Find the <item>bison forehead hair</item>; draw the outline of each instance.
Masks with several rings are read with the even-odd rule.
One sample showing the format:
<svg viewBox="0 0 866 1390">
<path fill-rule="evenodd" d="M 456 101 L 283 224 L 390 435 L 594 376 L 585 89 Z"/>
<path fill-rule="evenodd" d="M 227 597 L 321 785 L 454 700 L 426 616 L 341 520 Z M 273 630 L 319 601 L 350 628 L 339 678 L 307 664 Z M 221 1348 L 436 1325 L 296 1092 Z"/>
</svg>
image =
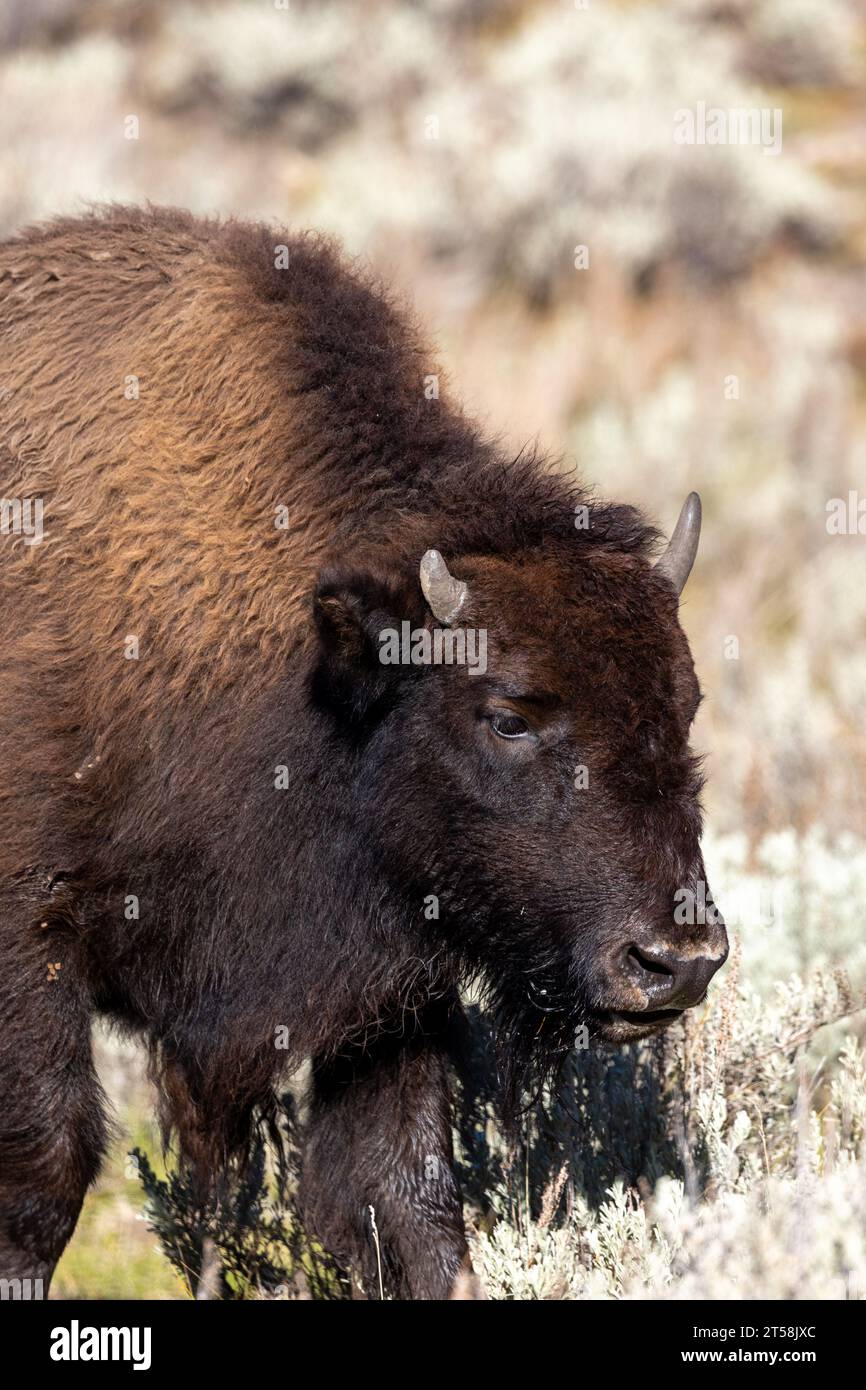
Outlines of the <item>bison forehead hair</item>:
<svg viewBox="0 0 866 1390">
<path fill-rule="evenodd" d="M 15 1133 L 37 1133 L 43 1112 L 66 1137 L 70 1191 L 94 1168 L 99 1126 L 83 1132 L 78 1118 L 99 1108 L 85 1056 L 88 1020 L 98 1011 L 143 1034 L 152 1050 L 167 1122 L 203 1174 L 241 1149 L 285 1062 L 313 1056 L 319 1130 L 345 1156 L 375 1109 L 387 1133 L 410 1074 L 426 1144 L 447 1152 L 442 1049 L 461 985 L 480 980 L 495 1010 L 513 1091 L 535 1057 L 544 1066 L 562 1055 L 580 1026 L 613 1043 L 655 1031 L 699 999 L 725 951 L 721 919 L 679 920 L 674 907 L 683 892 L 708 903 L 699 848 L 698 774 L 687 740 L 699 693 L 676 605 L 697 544 L 699 501 L 689 498 L 663 561 L 653 566 L 657 534 L 632 507 L 603 503 L 537 450 L 508 454 L 461 413 L 410 315 L 370 276 L 321 238 L 248 223 L 204 221 L 178 211 L 119 207 L 33 229 L 0 246 L 0 455 L 8 498 L 44 500 L 44 543 L 3 535 L 0 612 L 13 641 L 0 666 L 0 861 L 3 970 L 20 1047 L 45 1060 L 48 1103 L 15 1119 Z M 484 641 L 484 663 L 427 659 L 445 633 Z M 62 967 L 45 1002 L 36 986 L 47 941 Z M 77 1092 L 60 1105 L 73 1064 L 56 1038 L 76 1052 Z M 346 1089 L 359 1076 L 370 1078 L 358 1113 Z M 356 1154 L 345 1192 L 366 1192 Z M 354 1249 L 350 1214 L 332 1238 Z M 384 634 L 396 635 L 398 659 L 383 661 Z M 64 1085 L 47 1075 L 55 1053 Z M 417 1287 L 441 1287 L 431 1269 Z"/>
</svg>

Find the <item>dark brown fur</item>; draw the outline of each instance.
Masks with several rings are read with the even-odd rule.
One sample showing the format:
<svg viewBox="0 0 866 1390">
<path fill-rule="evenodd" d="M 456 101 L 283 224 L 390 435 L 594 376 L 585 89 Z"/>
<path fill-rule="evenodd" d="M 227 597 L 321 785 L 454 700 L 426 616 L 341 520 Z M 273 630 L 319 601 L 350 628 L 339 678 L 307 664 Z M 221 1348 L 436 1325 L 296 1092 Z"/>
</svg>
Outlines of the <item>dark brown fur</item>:
<svg viewBox="0 0 866 1390">
<path fill-rule="evenodd" d="M 461 981 L 480 978 L 498 1015 L 504 1062 L 515 1089 L 535 1062 L 554 1063 L 584 1018 L 602 1035 L 608 985 L 599 963 L 633 917 L 669 921 L 671 892 L 700 878 L 698 779 L 686 742 L 698 692 L 672 589 L 649 565 L 654 534 L 631 508 L 593 505 L 589 529 L 576 529 L 574 507 L 590 499 L 532 456 L 509 461 L 445 399 L 427 400 L 422 386 L 435 367 L 404 313 L 322 239 L 170 212 L 117 209 L 32 230 L 0 247 L 0 489 L 4 498 L 44 498 L 44 541 L 0 536 L 0 743 L 4 773 L 0 790 L 0 1275 L 49 1274 L 71 1232 L 102 1151 L 101 1102 L 90 1059 L 89 1020 L 101 1012 L 148 1039 L 167 1121 L 206 1184 L 246 1145 L 254 1115 L 267 1112 L 280 1070 L 309 1055 L 315 1064 L 305 1189 L 310 1221 L 343 1262 L 373 1280 L 368 1208 L 374 1206 L 392 1288 L 409 1296 L 444 1297 L 467 1249 L 453 1173 L 446 1070 Z M 471 590 L 466 623 L 489 630 L 488 676 L 448 667 L 384 668 L 376 659 L 375 634 L 390 622 L 431 623 L 418 586 L 419 558 L 434 546 Z M 536 720 L 533 753 L 490 741 L 489 702 Z M 590 766 L 592 792 L 574 793 L 574 764 Z M 274 268 L 278 244 L 289 245 L 289 269 Z M 274 788 L 279 765 L 289 767 L 291 790 Z M 290 1052 L 274 1047 L 279 1027 L 289 1028 Z M 128 635 L 139 638 L 139 659 L 124 656 Z M 288 507 L 289 530 L 274 526 L 277 507 Z M 439 918 L 424 914 L 429 894 L 439 897 Z M 125 397 L 128 377 L 139 379 L 139 400 Z"/>
</svg>

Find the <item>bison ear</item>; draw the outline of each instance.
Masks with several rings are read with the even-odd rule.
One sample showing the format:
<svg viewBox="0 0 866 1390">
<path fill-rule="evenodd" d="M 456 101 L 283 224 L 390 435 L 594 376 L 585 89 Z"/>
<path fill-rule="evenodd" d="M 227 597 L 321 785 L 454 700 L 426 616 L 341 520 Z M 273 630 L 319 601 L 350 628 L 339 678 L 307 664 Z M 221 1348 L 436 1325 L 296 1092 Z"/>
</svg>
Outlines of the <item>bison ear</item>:
<svg viewBox="0 0 866 1390">
<path fill-rule="evenodd" d="M 313 693 L 318 702 L 352 723 L 368 722 L 383 715 L 395 700 L 402 683 L 414 668 L 392 660 L 403 622 L 409 622 L 411 628 L 423 625 L 424 609 L 417 587 L 395 574 L 352 571 L 328 568 L 320 575 L 314 595 L 313 608 L 321 655 L 313 679 Z"/>
</svg>

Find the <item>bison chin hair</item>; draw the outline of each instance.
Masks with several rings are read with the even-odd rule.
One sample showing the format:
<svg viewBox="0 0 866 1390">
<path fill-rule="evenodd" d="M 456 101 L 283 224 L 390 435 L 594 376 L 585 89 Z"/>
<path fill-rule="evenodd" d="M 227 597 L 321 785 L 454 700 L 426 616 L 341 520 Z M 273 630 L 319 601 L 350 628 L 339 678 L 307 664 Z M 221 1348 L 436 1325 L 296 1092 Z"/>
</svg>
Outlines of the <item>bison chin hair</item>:
<svg viewBox="0 0 866 1390">
<path fill-rule="evenodd" d="M 527 968 L 525 956 L 498 962 L 495 974 L 488 966 L 481 969 L 476 976 L 481 1005 L 491 1016 L 502 1126 L 514 1136 L 521 1120 L 546 1086 L 555 1085 L 566 1059 L 577 1044 L 588 1014 L 576 964 L 551 954 L 550 958 Z"/>
</svg>

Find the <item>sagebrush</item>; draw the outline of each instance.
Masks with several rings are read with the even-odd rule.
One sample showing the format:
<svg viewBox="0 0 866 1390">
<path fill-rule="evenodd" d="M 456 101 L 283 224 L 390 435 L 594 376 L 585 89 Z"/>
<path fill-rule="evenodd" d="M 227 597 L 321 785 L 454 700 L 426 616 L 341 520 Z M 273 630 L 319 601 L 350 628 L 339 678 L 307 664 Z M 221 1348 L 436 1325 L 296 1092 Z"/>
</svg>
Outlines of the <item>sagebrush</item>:
<svg viewBox="0 0 866 1390">
<path fill-rule="evenodd" d="M 790 978 L 770 1001 L 739 984 L 736 961 L 702 1015 L 690 1017 L 652 1044 L 615 1051 L 588 1049 L 570 1054 L 558 1086 L 527 1099 L 521 1140 L 506 1144 L 497 1123 L 495 1062 L 484 1017 L 473 1005 L 469 1009 L 473 1045 L 466 1074 L 456 1081 L 460 1102 L 457 1141 L 460 1175 L 473 1230 L 473 1259 L 487 1296 L 498 1299 L 659 1298 L 863 1298 L 866 1291 L 866 1057 L 849 1023 L 859 1005 L 842 970 Z M 248 1169 L 205 1211 L 196 1205 L 189 1182 L 175 1172 L 162 1182 L 139 1154 L 150 1219 L 165 1253 L 195 1293 L 200 1275 L 203 1241 L 210 1238 L 220 1254 L 223 1296 L 334 1299 L 354 1296 L 348 1281 L 304 1231 L 297 1203 L 299 1121 L 295 1099 L 289 1092 L 282 1099 L 279 1145 L 260 1135 Z M 820 1055 L 821 1030 L 828 1030 L 829 1054 Z"/>
</svg>

